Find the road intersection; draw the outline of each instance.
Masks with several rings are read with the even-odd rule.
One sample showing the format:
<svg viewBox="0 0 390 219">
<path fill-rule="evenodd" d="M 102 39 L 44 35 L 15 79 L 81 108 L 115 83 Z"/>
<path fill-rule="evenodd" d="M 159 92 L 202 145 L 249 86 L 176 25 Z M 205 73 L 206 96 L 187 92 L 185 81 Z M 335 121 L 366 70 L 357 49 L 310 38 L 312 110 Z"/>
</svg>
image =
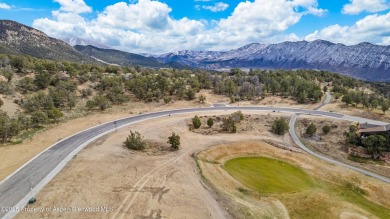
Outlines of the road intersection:
<svg viewBox="0 0 390 219">
<path fill-rule="evenodd" d="M 31 191 L 37 193 L 81 150 L 87 145 L 99 138 L 119 128 L 143 121 L 171 115 L 184 114 L 191 114 L 203 112 L 234 111 L 240 110 L 243 111 L 257 111 L 280 112 L 294 114 L 293 119 L 289 122 L 294 125 L 296 114 L 307 114 L 328 117 L 356 122 L 366 122 L 372 124 L 384 125 L 384 122 L 372 120 L 330 112 L 315 110 L 287 108 L 285 107 L 253 107 L 247 106 L 243 107 L 218 105 L 217 104 L 213 107 L 193 108 L 171 110 L 142 114 L 106 123 L 77 133 L 61 141 L 56 143 L 35 157 L 0 183 L 0 213 L 0 218 L 12 218 L 17 214 L 19 209 L 23 208 L 27 203 L 30 197 Z M 390 183 L 390 179 L 354 167 L 340 163 L 329 158 L 319 155 L 304 149 L 295 133 L 290 131 L 294 140 L 302 149 L 319 158 L 360 172 L 388 183 Z"/>
</svg>

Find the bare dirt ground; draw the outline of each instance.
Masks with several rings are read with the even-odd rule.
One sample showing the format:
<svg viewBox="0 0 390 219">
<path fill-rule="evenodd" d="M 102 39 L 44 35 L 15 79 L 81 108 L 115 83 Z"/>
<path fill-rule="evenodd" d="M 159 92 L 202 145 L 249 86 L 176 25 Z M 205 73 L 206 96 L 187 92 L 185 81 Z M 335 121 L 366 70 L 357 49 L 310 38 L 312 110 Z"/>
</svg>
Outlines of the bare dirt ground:
<svg viewBox="0 0 390 219">
<path fill-rule="evenodd" d="M 206 96 L 206 101 L 202 104 L 196 99 L 192 101 L 186 101 L 182 100 L 176 101 L 166 104 L 161 101 L 159 102 L 145 103 L 134 99 L 128 103 L 110 108 L 104 112 L 96 111 L 89 115 L 84 115 L 85 113 L 81 112 L 79 108 L 83 108 L 86 104 L 82 101 L 79 102 L 77 107 L 71 112 L 66 112 L 69 118 L 75 118 L 53 125 L 45 130 L 35 134 L 30 138 L 18 144 L 0 146 L 0 181 L 12 173 L 35 156 L 56 142 L 77 132 L 97 125 L 105 122 L 112 121 L 119 118 L 136 115 L 140 113 L 144 113 L 163 110 L 183 108 L 200 107 L 210 107 L 212 103 L 229 103 L 230 99 L 224 96 L 216 95 L 210 90 L 202 90 L 198 95 L 202 94 Z M 278 97 L 267 97 L 256 105 L 266 104 L 289 106 L 294 106 L 294 102 Z M 7 111 L 12 116 L 20 108 L 17 104 L 13 103 L 13 99 L 4 98 L 5 103 L 2 109 Z M 250 102 L 244 103 L 239 104 L 250 104 Z"/>
<path fill-rule="evenodd" d="M 3 95 L 0 95 L 0 98 L 3 100 L 4 104 L 5 105 L 1 106 L 1 110 L 5 111 L 11 117 L 15 115 L 18 110 L 22 110 L 19 105 L 15 104 L 12 99 L 7 97 Z"/>
<path fill-rule="evenodd" d="M 54 124 L 46 129 L 36 134 L 19 144 L 12 145 L 6 145 L 0 146 L 0 181 L 20 167 L 35 156 L 56 142 L 62 139 L 85 129 L 107 122 L 117 119 L 136 115 L 142 113 L 178 108 L 201 107 L 208 107 L 208 104 L 200 104 L 196 101 L 189 102 L 187 101 L 176 101 L 173 103 L 168 104 L 160 103 L 152 103 L 134 102 L 111 108 L 104 112 L 96 111 L 89 115 L 63 122 L 59 124 Z M 16 107 L 12 105 L 12 109 L 15 111 Z M 6 106 L 8 102 L 4 101 Z M 74 114 L 78 114 L 75 110 Z M 78 117 L 80 116 L 76 115 L 74 116 Z"/>
<path fill-rule="evenodd" d="M 140 123 L 119 130 L 93 143 L 82 151 L 36 196 L 38 201 L 33 207 L 90 207 L 105 206 L 110 208 L 113 212 L 94 212 L 90 213 L 58 212 L 33 213 L 23 212 L 16 217 L 19 218 L 148 218 L 230 218 L 223 200 L 213 193 L 201 179 L 194 157 L 196 153 L 207 148 L 211 145 L 224 144 L 248 140 L 264 140 L 294 150 L 298 150 L 285 142 L 285 137 L 278 137 L 263 130 L 254 130 L 237 134 L 226 134 L 204 135 L 191 132 L 187 126 L 187 121 L 194 115 L 178 115 Z M 129 133 L 129 130 L 138 131 L 157 146 L 167 147 L 167 137 L 173 132 L 181 136 L 181 148 L 178 152 L 161 153 L 156 156 L 142 152 L 134 152 L 124 148 L 122 144 Z M 221 110 L 220 115 L 227 114 Z"/>
<path fill-rule="evenodd" d="M 341 162 L 345 163 L 361 168 L 368 170 L 387 177 L 390 177 L 390 165 L 383 162 L 377 163 L 373 162 L 359 163 L 348 159 L 348 148 L 345 143 L 345 139 L 344 132 L 348 130 L 350 125 L 356 125 L 356 123 L 345 121 L 319 117 L 304 115 L 298 116 L 296 127 L 297 133 L 301 140 L 304 144 L 312 149 L 335 159 Z M 315 137 L 311 138 L 305 136 L 306 127 L 313 122 L 317 127 L 317 133 Z M 328 134 L 324 135 L 321 128 L 326 125 L 331 126 L 331 130 Z"/>
<path fill-rule="evenodd" d="M 300 148 L 294 144 L 292 140 L 288 134 L 282 136 L 285 144 L 274 144 L 274 140 L 281 137 L 270 133 L 271 131 L 273 121 L 277 118 L 284 118 L 288 121 L 290 118 L 290 114 L 276 113 L 268 113 L 254 114 L 251 111 L 252 114 L 244 114 L 244 119 L 236 124 L 237 128 L 236 134 L 242 134 L 240 133 L 262 136 L 263 140 L 277 147 L 281 147 L 287 149 L 284 145 L 288 145 L 288 149 L 290 150 L 294 149 L 300 151 Z M 204 135 L 212 135 L 224 133 L 228 133 L 221 128 L 224 118 L 228 118 L 231 114 L 221 115 L 205 116 L 199 115 L 202 124 L 199 129 L 194 129 L 192 123 L 192 118 L 186 120 L 187 126 L 192 132 Z M 207 125 L 207 120 L 212 117 L 214 124 L 211 128 Z"/>
<path fill-rule="evenodd" d="M 279 159 L 291 163 L 300 167 L 313 177 L 322 180 L 338 184 L 352 183 L 367 191 L 367 199 L 376 201 L 384 206 L 390 206 L 390 200 L 386 197 L 390 197 L 389 185 L 375 180 L 358 173 L 336 166 L 324 162 L 304 153 L 298 153 L 280 149 L 272 146 L 264 142 L 252 141 L 217 145 L 199 153 L 197 157 L 203 175 L 207 180 L 220 194 L 226 198 L 226 204 L 236 218 L 300 218 L 304 216 L 308 218 L 374 218 L 376 217 L 356 206 L 333 197 L 325 191 L 321 189 L 315 189 L 301 194 L 297 193 L 293 194 L 267 195 L 261 196 L 252 192 L 226 172 L 223 168 L 224 162 L 237 157 L 256 156 L 269 157 Z"/>
<path fill-rule="evenodd" d="M 288 107 L 302 109 L 312 109 L 320 105 L 322 103 L 315 103 L 301 104 L 297 103 L 297 101 L 291 98 L 285 98 L 278 96 L 268 96 L 263 99 L 259 100 L 247 101 L 242 101 L 230 104 L 228 105 L 237 106 L 271 106 Z"/>
<path fill-rule="evenodd" d="M 131 116 L 128 114 L 118 114 L 114 115 L 108 114 L 97 114 L 82 118 L 77 119 L 61 124 L 57 125 L 50 129 L 39 133 L 35 135 L 31 138 L 25 141 L 20 144 L 14 145 L 8 145 L 0 146 L 0 180 L 4 179 L 7 176 L 13 172 L 36 155 L 51 145 L 60 140 L 73 134 L 90 127 L 98 125 L 104 122 L 113 120 L 117 118 L 121 118 L 125 116 Z"/>
</svg>

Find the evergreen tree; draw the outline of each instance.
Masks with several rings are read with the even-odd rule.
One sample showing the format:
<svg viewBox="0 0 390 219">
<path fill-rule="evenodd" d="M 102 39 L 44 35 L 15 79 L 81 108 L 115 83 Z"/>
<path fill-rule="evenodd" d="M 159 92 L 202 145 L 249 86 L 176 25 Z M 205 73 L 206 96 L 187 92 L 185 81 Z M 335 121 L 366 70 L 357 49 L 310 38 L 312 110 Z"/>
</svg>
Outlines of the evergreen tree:
<svg viewBox="0 0 390 219">
<path fill-rule="evenodd" d="M 207 125 L 209 126 L 210 129 L 214 124 L 214 120 L 211 118 L 210 117 L 207 121 Z"/>
<path fill-rule="evenodd" d="M 284 118 L 280 118 L 276 119 L 273 123 L 272 128 L 272 132 L 279 135 L 283 135 L 288 131 L 289 127 L 287 120 Z"/>
<path fill-rule="evenodd" d="M 180 136 L 177 135 L 173 132 L 171 136 L 168 137 L 168 141 L 167 143 L 171 144 L 171 146 L 174 150 L 178 150 L 180 147 Z"/>
<path fill-rule="evenodd" d="M 311 123 L 307 128 L 306 130 L 306 134 L 310 137 L 311 137 L 316 133 L 317 129 L 317 128 L 315 124 Z"/>
<path fill-rule="evenodd" d="M 201 124 L 201 120 L 200 119 L 197 115 L 192 119 L 193 127 L 196 129 L 200 128 Z"/>
</svg>

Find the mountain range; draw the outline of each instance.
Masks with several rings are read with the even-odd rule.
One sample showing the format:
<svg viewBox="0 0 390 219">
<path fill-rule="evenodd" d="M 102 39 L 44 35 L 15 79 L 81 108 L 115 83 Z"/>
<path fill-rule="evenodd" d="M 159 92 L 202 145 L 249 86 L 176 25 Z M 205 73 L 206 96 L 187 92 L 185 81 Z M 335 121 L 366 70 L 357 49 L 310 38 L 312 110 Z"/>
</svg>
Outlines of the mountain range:
<svg viewBox="0 0 390 219">
<path fill-rule="evenodd" d="M 168 61 L 163 63 L 154 57 L 148 57 L 136 54 L 126 52 L 112 49 L 104 49 L 89 45 L 85 46 L 81 45 L 77 45 L 73 47 L 78 51 L 86 56 L 91 57 L 96 60 L 102 62 L 106 64 L 111 64 L 125 66 L 139 66 L 159 68 L 169 67 L 180 68 L 185 68 L 185 66 L 177 63 Z"/>
<path fill-rule="evenodd" d="M 0 54 L 25 55 L 29 55 L 35 57 L 56 60 L 64 60 L 85 63 L 99 63 L 117 65 L 138 65 L 148 67 L 154 67 L 158 68 L 169 67 L 181 68 L 186 67 L 180 64 L 168 62 L 164 63 L 153 57 L 147 57 L 140 55 L 112 49 L 109 46 L 89 40 L 78 38 L 68 38 L 64 41 L 47 36 L 46 34 L 38 30 L 16 22 L 8 20 L 0 20 Z"/>
<path fill-rule="evenodd" d="M 0 20 L 0 53 L 9 54 L 25 54 L 40 58 L 46 58 L 56 60 L 64 60 L 80 62 L 99 62 L 107 64 L 126 65 L 136 65 L 152 67 L 200 68 L 214 70 L 237 68 L 286 69 L 311 69 L 331 71 L 356 78 L 373 81 L 390 81 L 390 46 L 383 46 L 366 43 L 350 46 L 337 44 L 322 40 L 318 40 L 311 42 L 304 41 L 292 42 L 286 42 L 275 44 L 249 44 L 240 48 L 228 51 L 196 51 L 186 50 L 158 55 L 136 54 L 112 49 L 105 45 L 84 39 L 74 38 L 66 39 L 67 43 L 61 40 L 55 39 L 36 29 L 8 20 Z"/>
<path fill-rule="evenodd" d="M 169 53 L 156 57 L 163 62 L 173 62 L 173 61 L 194 67 L 208 69 L 248 68 L 277 69 L 313 69 L 330 71 L 339 73 L 360 79 L 386 81 L 390 81 L 390 46 L 381 46 L 368 43 L 363 43 L 352 46 L 346 46 L 342 44 L 337 44 L 322 40 L 318 40 L 311 42 L 302 41 L 294 42 L 285 42 L 277 44 L 259 44 L 255 43 L 247 45 L 238 49 L 224 52 L 202 51 L 190 51 L 186 50 L 173 53 Z"/>
</svg>

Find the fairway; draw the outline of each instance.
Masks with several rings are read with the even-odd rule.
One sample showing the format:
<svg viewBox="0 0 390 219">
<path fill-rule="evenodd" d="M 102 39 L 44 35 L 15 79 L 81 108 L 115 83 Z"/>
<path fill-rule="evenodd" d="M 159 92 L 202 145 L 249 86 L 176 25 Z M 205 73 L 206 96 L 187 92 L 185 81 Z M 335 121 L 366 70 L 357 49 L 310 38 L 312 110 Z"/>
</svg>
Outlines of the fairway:
<svg viewBox="0 0 390 219">
<path fill-rule="evenodd" d="M 296 192 L 304 190 L 312 185 L 312 180 L 304 171 L 299 168 L 285 162 L 279 160 L 263 157 L 249 157 L 245 158 L 237 158 L 229 160 L 225 163 L 225 168 L 229 173 L 231 175 L 245 185 L 263 194 L 270 193 L 279 193 Z"/>
</svg>

